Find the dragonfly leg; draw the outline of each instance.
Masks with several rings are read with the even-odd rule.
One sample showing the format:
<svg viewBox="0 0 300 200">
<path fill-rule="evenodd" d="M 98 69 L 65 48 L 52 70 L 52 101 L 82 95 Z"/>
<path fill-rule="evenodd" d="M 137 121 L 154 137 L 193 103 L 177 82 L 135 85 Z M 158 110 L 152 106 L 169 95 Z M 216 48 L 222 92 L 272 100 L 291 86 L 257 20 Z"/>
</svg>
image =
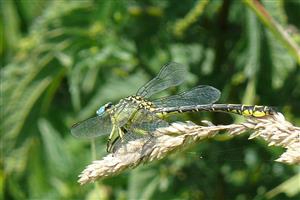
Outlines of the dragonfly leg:
<svg viewBox="0 0 300 200">
<path fill-rule="evenodd" d="M 119 128 L 118 129 L 118 133 L 123 143 L 124 136 L 124 132 L 122 131 L 125 129 Z"/>
<path fill-rule="evenodd" d="M 117 134 L 116 130 L 114 125 L 112 128 L 112 130 L 110 134 L 107 142 L 107 146 L 106 150 L 107 152 L 111 152 L 113 145 L 115 142 L 119 137 L 118 132 Z"/>
</svg>

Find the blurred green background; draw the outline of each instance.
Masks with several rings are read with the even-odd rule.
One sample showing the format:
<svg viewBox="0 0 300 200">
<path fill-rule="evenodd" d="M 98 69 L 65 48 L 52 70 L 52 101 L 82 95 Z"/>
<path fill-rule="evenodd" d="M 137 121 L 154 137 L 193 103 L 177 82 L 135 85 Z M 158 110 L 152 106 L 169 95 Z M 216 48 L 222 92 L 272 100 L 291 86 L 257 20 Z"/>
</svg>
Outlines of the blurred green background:
<svg viewBox="0 0 300 200">
<path fill-rule="evenodd" d="M 79 140 L 71 136 L 70 127 L 74 123 L 94 115 L 99 106 L 109 101 L 116 103 L 121 98 L 135 93 L 139 87 L 156 75 L 163 64 L 172 61 L 181 63 L 189 67 L 190 74 L 187 82 L 175 90 L 171 90 L 170 94 L 201 84 L 212 85 L 222 91 L 221 103 L 243 103 L 276 106 L 293 124 L 300 125 L 300 58 L 297 46 L 300 42 L 300 1 L 295 0 L 261 1 L 262 8 L 254 1 L 237 1 L 223 0 L 201 1 L 145 0 L 141 1 L 93 0 L 1 0 L 1 103 L 1 161 L 0 182 L 2 199 L 232 199 L 240 200 L 249 199 L 298 199 L 297 182 L 287 182 L 299 172 L 299 167 L 273 162 L 284 150 L 278 147 L 268 147 L 266 143 L 259 139 L 247 141 L 248 133 L 232 139 L 225 134 L 201 143 L 183 152 L 176 153 L 160 161 L 156 161 L 126 172 L 117 176 L 84 186 L 78 186 L 77 176 L 93 159 L 90 141 Z M 191 120 L 198 124 L 203 119 L 210 120 L 216 124 L 230 124 L 244 119 L 233 115 L 221 113 L 194 113 L 172 116 L 179 120 Z M 106 138 L 100 138 L 96 141 L 97 159 L 105 155 Z M 268 13 L 274 20 L 265 16 Z"/>
</svg>

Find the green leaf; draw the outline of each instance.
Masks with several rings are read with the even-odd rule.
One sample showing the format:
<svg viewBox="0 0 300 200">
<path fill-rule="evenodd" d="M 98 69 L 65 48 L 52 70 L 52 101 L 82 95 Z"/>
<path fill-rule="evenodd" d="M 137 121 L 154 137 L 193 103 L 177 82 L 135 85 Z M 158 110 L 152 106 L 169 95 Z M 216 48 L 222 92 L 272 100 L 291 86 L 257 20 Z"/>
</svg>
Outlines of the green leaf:
<svg viewBox="0 0 300 200">
<path fill-rule="evenodd" d="M 273 198 L 281 193 L 285 193 L 289 198 L 294 197 L 298 194 L 300 193 L 300 183 L 299 185 L 300 179 L 300 173 L 298 173 L 287 180 L 270 191 L 266 194 L 266 197 L 270 199 L 271 198 Z"/>
<path fill-rule="evenodd" d="M 4 129 L 6 133 L 6 137 L 13 138 L 14 138 L 18 135 L 24 124 L 31 110 L 35 103 L 45 90 L 48 85 L 49 85 L 50 81 L 49 79 L 42 79 L 44 80 L 31 84 L 30 88 L 29 86 L 22 95 L 22 96 L 17 103 L 16 108 L 18 108 L 16 113 L 10 113 L 10 115 L 8 115 L 3 123 L 4 124 L 3 129 Z"/>
<path fill-rule="evenodd" d="M 149 169 L 136 169 L 130 174 L 129 183 L 128 199 L 149 199 L 153 196 L 159 185 L 159 177 L 155 176 L 155 170 Z"/>
<path fill-rule="evenodd" d="M 66 175 L 69 172 L 71 164 L 70 156 L 63 139 L 61 138 L 59 134 L 53 127 L 46 119 L 40 119 L 38 122 L 38 126 L 42 137 L 43 145 L 45 149 L 46 157 L 45 157 L 52 172 L 53 173 L 57 173 L 58 175 L 62 174 Z"/>
</svg>

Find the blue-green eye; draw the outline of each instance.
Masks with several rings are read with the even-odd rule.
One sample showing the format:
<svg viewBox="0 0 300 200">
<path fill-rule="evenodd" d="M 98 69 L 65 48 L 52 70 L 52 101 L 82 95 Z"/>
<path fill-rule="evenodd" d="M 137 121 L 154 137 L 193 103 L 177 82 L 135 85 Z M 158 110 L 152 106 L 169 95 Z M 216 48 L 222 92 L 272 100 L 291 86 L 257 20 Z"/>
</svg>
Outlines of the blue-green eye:
<svg viewBox="0 0 300 200">
<path fill-rule="evenodd" d="M 107 110 L 112 107 L 113 104 L 110 102 L 100 107 L 96 112 L 97 115 L 99 116 L 103 115 L 106 111 Z"/>
<path fill-rule="evenodd" d="M 104 114 L 105 110 L 105 105 L 103 106 L 101 106 L 96 112 L 97 115 L 100 116 Z"/>
</svg>

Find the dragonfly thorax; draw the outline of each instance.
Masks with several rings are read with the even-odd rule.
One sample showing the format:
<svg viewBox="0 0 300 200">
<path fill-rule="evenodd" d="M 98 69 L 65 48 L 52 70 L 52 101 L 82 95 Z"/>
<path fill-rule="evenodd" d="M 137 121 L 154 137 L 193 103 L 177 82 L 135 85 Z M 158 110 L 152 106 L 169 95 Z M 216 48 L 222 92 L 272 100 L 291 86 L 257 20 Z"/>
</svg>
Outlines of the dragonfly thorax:
<svg viewBox="0 0 300 200">
<path fill-rule="evenodd" d="M 126 98 L 126 100 L 135 104 L 141 109 L 151 110 L 155 108 L 155 105 L 150 101 L 141 96 L 130 96 Z"/>
<path fill-rule="evenodd" d="M 110 102 L 108 102 L 108 103 L 100 107 L 96 112 L 97 115 L 100 116 L 104 114 L 107 110 L 111 108 L 113 104 Z"/>
</svg>

